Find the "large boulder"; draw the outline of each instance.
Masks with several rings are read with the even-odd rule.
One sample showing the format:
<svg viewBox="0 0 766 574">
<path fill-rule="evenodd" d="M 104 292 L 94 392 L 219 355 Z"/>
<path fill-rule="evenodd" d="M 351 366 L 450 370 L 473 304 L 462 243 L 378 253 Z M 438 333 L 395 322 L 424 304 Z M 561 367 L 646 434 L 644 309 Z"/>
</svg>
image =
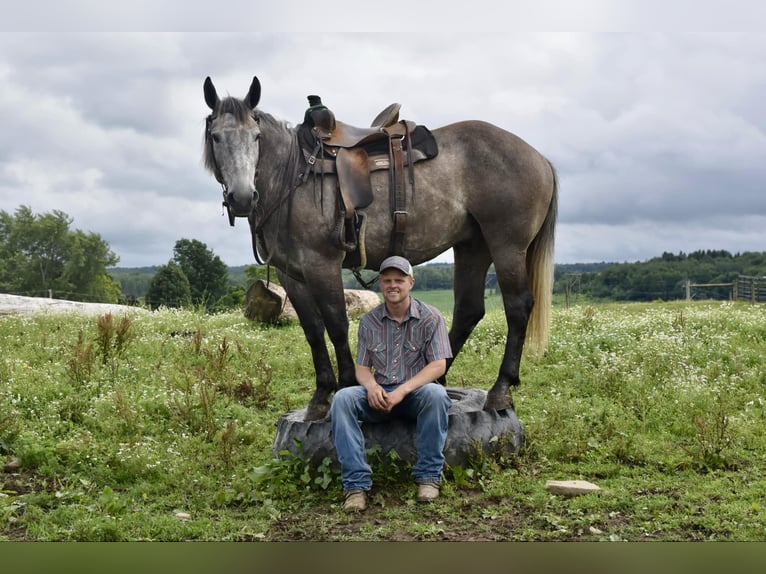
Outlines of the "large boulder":
<svg viewBox="0 0 766 574">
<path fill-rule="evenodd" d="M 246 294 L 245 315 L 249 320 L 265 323 L 274 323 L 280 320 L 297 320 L 297 314 L 285 292 L 284 288 L 279 285 L 259 279 L 250 286 Z M 348 289 L 344 291 L 347 313 L 350 318 L 356 318 L 378 305 L 381 301 L 379 295 L 373 291 Z"/>
<path fill-rule="evenodd" d="M 284 288 L 279 285 L 259 279 L 254 282 L 247 290 L 244 314 L 250 320 L 262 323 L 274 323 L 281 319 L 293 320 L 297 319 L 297 314 L 286 295 Z"/>
<path fill-rule="evenodd" d="M 346 307 L 349 318 L 356 318 L 373 309 L 381 303 L 381 299 L 377 292 L 367 290 L 347 289 L 344 291 Z"/>
<path fill-rule="evenodd" d="M 450 410 L 448 435 L 444 450 L 446 462 L 453 466 L 465 466 L 478 452 L 491 453 L 501 451 L 506 454 L 518 453 L 524 439 L 523 426 L 512 409 L 484 411 L 483 407 L 487 394 L 484 390 L 447 387 L 447 391 L 454 404 Z M 337 463 L 337 457 L 331 435 L 331 423 L 329 417 L 318 421 L 305 421 L 306 407 L 281 416 L 276 423 L 277 430 L 272 449 L 275 458 L 280 458 L 285 451 L 309 461 L 314 465 L 319 465 L 326 456 Z M 380 452 L 384 457 L 393 449 L 404 461 L 415 463 L 415 422 L 403 419 L 393 419 L 387 422 L 363 424 L 363 431 L 368 449 L 374 446 L 380 447 Z"/>
<path fill-rule="evenodd" d="M 0 316 L 9 315 L 22 315 L 68 313 L 76 313 L 86 315 L 101 315 L 109 313 L 116 314 L 130 314 L 149 313 L 147 309 L 138 307 L 113 304 L 80 302 L 49 298 L 19 296 L 0 293 Z"/>
</svg>

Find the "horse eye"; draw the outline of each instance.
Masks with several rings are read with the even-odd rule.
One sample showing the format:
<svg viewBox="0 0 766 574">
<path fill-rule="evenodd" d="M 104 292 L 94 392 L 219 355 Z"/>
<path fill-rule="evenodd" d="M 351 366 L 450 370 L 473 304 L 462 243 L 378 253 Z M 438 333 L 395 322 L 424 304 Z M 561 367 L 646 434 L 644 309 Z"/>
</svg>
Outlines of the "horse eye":
<svg viewBox="0 0 766 574">
<path fill-rule="evenodd" d="M 215 143 L 219 143 L 221 142 L 221 138 L 220 134 L 215 133 L 211 135 L 214 142 Z"/>
</svg>

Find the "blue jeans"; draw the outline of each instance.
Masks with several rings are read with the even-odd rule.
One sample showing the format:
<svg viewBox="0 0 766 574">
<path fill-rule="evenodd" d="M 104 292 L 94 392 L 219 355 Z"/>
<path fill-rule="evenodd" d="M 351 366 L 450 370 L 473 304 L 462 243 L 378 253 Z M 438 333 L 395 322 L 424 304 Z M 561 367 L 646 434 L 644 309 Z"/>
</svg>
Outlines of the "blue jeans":
<svg viewBox="0 0 766 574">
<path fill-rule="evenodd" d="M 356 490 L 369 490 L 372 484 L 371 469 L 366 459 L 365 442 L 360 422 L 378 423 L 394 417 L 404 417 L 416 420 L 416 443 L 417 459 L 411 471 L 416 483 L 440 482 L 444 461 L 443 449 L 446 441 L 448 428 L 448 413 L 452 403 L 444 387 L 433 381 L 417 389 L 411 393 L 388 414 L 371 408 L 368 403 L 366 389 L 360 385 L 340 389 L 334 396 L 331 406 L 332 435 L 341 469 L 342 486 L 345 491 Z"/>
</svg>

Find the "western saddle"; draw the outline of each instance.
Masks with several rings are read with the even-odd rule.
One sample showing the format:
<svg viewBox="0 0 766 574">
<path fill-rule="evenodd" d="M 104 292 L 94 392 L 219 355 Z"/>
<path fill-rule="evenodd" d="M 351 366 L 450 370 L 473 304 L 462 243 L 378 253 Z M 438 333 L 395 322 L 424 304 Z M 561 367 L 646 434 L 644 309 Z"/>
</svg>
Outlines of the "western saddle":
<svg viewBox="0 0 766 574">
<path fill-rule="evenodd" d="M 393 103 L 378 114 L 369 127 L 358 127 L 336 120 L 333 112 L 323 105 L 319 96 L 311 95 L 303 123 L 299 128 L 299 139 L 309 168 L 304 174 L 304 182 L 312 172 L 315 176 L 336 173 L 340 201 L 335 236 L 339 246 L 347 252 L 343 266 L 356 272 L 366 266 L 364 235 L 366 222 L 364 213 L 358 211 L 370 205 L 375 199 L 370 177 L 372 171 L 389 170 L 390 198 L 393 226 L 389 253 L 403 255 L 407 216 L 407 181 L 409 181 L 410 195 L 414 195 L 414 163 L 435 157 L 439 152 L 430 130 L 409 120 L 399 120 L 400 103 Z"/>
</svg>

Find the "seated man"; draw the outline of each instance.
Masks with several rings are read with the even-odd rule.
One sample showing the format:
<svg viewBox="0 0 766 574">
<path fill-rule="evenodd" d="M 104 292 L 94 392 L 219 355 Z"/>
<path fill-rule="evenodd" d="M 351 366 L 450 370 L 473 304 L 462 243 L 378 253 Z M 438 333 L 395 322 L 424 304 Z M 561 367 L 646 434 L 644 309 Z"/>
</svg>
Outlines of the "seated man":
<svg viewBox="0 0 766 574">
<path fill-rule="evenodd" d="M 411 472 L 418 486 L 417 501 L 429 502 L 438 497 L 444 458 L 443 452 L 448 430 L 448 413 L 452 403 L 444 387 L 435 381 L 446 372 L 446 360 L 452 356 L 445 320 L 438 310 L 410 296 L 410 291 L 415 282 L 411 265 L 406 259 L 396 256 L 385 259 L 380 267 L 380 286 L 385 302 L 361 317 L 359 328 L 356 375 L 359 385 L 341 389 L 335 394 L 331 407 L 332 435 L 341 469 L 342 484 L 345 494 L 344 508 L 347 512 L 362 511 L 367 507 L 367 493 L 372 486 L 371 469 L 366 459 L 365 444 L 360 422 L 380 423 L 395 415 L 416 420 L 416 441 L 417 459 Z"/>
</svg>

